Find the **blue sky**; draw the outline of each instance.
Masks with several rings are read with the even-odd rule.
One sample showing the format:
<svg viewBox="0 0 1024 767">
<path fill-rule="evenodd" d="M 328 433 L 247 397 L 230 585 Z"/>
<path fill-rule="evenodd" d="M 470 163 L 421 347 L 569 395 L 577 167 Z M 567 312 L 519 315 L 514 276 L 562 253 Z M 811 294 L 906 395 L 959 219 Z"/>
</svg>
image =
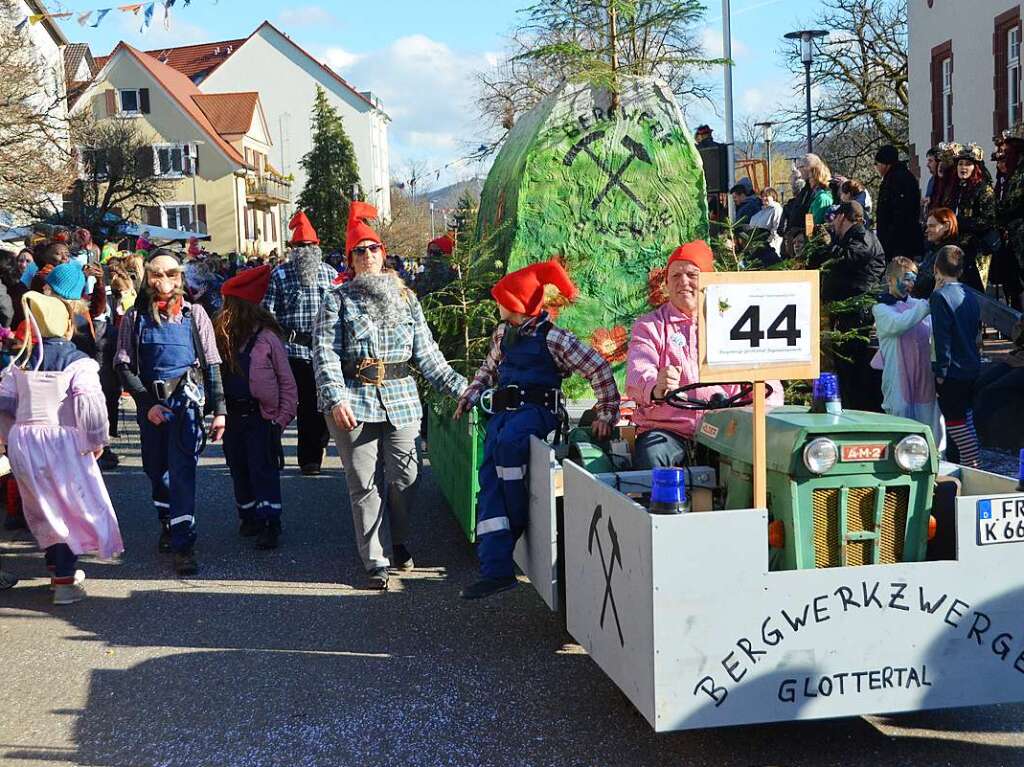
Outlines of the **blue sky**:
<svg viewBox="0 0 1024 767">
<path fill-rule="evenodd" d="M 504 47 L 504 38 L 517 19 L 517 10 L 532 0 L 378 0 L 377 4 L 330 1 L 287 6 L 268 0 L 195 0 L 186 9 L 179 0 L 172 11 L 170 30 L 163 29 L 160 12 L 146 36 L 139 35 L 139 18 L 113 10 L 99 28 L 81 27 L 72 19 L 61 23 L 70 40 L 90 43 L 95 55 L 108 53 L 120 39 L 145 49 L 246 36 L 267 18 L 309 51 L 336 69 L 359 89 L 369 89 L 381 96 L 393 122 L 390 129 L 392 176 L 404 179 L 410 160 L 433 171 L 465 155 L 468 148 L 487 138 L 478 129 L 472 104 L 475 88 L 472 73 L 496 61 Z M 782 35 L 808 19 L 816 5 L 806 0 L 732 0 L 734 83 L 737 122 L 748 116 L 764 119 L 784 101 L 793 98 L 797 87 L 779 65 Z M 721 1 L 707 0 L 706 25 L 699 31 L 710 55 L 721 55 Z M 724 137 L 722 118 L 709 104 L 693 104 L 686 109 L 691 129 L 703 121 L 713 125 L 720 140 Z M 461 163 L 444 171 L 433 183 L 441 184 L 487 171 L 485 167 Z M 48 9 L 80 11 L 104 6 L 103 0 L 48 0 Z M 721 88 L 722 76 L 720 68 L 709 78 Z"/>
</svg>

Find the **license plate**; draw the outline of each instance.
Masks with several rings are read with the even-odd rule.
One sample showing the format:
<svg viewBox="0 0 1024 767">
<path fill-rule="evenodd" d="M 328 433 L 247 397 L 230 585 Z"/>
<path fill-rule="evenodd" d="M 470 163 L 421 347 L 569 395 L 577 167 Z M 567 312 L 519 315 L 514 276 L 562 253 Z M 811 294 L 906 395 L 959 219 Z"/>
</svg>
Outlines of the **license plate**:
<svg viewBox="0 0 1024 767">
<path fill-rule="evenodd" d="M 978 500 L 977 505 L 977 539 L 979 545 L 986 545 L 1004 543 L 1024 542 L 1024 496 L 1014 496 L 1006 498 Z"/>
<path fill-rule="evenodd" d="M 845 462 L 878 461 L 886 459 L 888 451 L 888 444 L 884 443 L 879 443 L 875 444 L 859 444 L 843 445 L 841 448 L 841 454 L 840 461 Z"/>
</svg>

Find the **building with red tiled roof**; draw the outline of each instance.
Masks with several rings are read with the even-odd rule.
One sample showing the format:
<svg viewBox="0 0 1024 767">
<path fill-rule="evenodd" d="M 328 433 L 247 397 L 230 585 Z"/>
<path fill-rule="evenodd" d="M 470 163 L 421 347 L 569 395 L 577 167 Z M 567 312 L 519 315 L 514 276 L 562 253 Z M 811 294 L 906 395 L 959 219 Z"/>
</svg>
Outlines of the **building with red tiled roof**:
<svg viewBox="0 0 1024 767">
<path fill-rule="evenodd" d="M 168 197 L 161 205 L 145 207 L 135 216 L 147 224 L 189 230 L 205 230 L 212 236 L 211 249 L 220 252 L 235 251 L 261 255 L 284 246 L 290 185 L 269 163 L 273 144 L 258 92 L 203 93 L 184 73 L 122 42 L 116 47 L 76 105 L 76 111 L 89 110 L 96 119 L 137 120 L 141 130 L 151 137 L 153 173 L 168 180 Z"/>
<path fill-rule="evenodd" d="M 383 217 L 390 217 L 389 181 L 390 177 L 387 127 L 390 119 L 373 93 L 360 91 L 327 66 L 316 59 L 270 22 L 265 22 L 246 38 L 147 51 L 147 55 L 186 76 L 204 92 L 257 92 L 275 137 L 279 139 L 274 155 L 283 171 L 294 176 L 296 192 L 304 188 L 306 177 L 299 161 L 311 149 L 312 139 L 307 125 L 317 87 L 323 88 L 331 105 L 338 111 L 354 147 L 361 178 L 361 193 L 377 207 Z"/>
</svg>

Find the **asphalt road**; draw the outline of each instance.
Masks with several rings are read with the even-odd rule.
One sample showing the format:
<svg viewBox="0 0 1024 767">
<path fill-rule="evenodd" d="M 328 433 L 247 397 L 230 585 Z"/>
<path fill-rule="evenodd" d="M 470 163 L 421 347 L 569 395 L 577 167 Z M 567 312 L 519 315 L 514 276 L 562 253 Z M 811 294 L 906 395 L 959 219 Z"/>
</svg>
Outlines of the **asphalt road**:
<svg viewBox="0 0 1024 767">
<path fill-rule="evenodd" d="M 156 524 L 132 434 L 118 446 L 126 462 L 107 479 L 118 510 L 128 552 L 118 564 L 87 562 L 89 600 L 69 607 L 51 607 L 41 558 L 25 534 L 0 538 L 6 566 L 24 580 L 13 590 L 0 593 L 0 766 L 65 765 L 163 767 L 394 765 L 595 765 L 807 765 L 1024 765 L 1023 705 L 655 735 L 528 586 L 481 604 L 459 602 L 458 589 L 475 576 L 475 559 L 425 471 L 413 528 L 417 571 L 394 580 L 390 593 L 363 592 L 338 460 L 319 478 L 302 478 L 293 467 L 284 474 L 285 532 L 280 550 L 260 553 L 237 535 L 230 485 L 219 449 L 208 449 L 200 471 L 200 577 L 176 580 L 168 556 L 156 554 Z"/>
</svg>

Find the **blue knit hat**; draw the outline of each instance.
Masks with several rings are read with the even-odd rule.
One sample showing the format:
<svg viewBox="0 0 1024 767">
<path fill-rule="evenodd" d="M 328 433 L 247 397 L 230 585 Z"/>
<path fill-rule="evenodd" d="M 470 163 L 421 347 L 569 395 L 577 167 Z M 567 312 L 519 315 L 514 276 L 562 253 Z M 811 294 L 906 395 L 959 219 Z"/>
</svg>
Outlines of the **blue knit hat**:
<svg viewBox="0 0 1024 767">
<path fill-rule="evenodd" d="M 56 295 L 66 300 L 78 300 L 82 299 L 86 284 L 86 280 L 82 265 L 74 260 L 55 266 L 46 279 L 46 283 Z"/>
</svg>

